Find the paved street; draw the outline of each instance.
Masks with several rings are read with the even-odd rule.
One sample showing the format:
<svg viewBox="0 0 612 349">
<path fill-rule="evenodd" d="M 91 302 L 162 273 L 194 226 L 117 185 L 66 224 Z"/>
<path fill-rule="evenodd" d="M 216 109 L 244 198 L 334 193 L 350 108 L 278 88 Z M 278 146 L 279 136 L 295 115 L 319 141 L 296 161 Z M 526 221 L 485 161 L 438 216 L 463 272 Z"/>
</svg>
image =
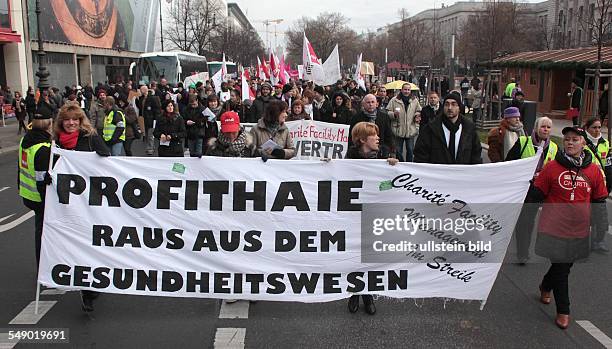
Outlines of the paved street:
<svg viewBox="0 0 612 349">
<path fill-rule="evenodd" d="M 20 314 L 35 298 L 34 221 L 26 216 L 28 212 L 16 193 L 16 152 L 0 154 L 0 266 L 1 293 L 0 304 L 0 332 L 4 333 L 17 328 L 69 328 L 69 344 L 47 346 L 73 348 L 204 348 L 221 347 L 272 348 L 341 348 L 345 347 L 432 348 L 470 348 L 481 347 L 514 348 L 602 348 L 612 335 L 612 301 L 611 296 L 612 260 L 610 256 L 592 255 L 589 262 L 573 267 L 570 277 L 573 322 L 567 331 L 560 330 L 553 324 L 555 305 L 544 306 L 538 302 L 537 286 L 548 265 L 539 263 L 522 266 L 507 264 L 502 268 L 484 310 L 479 310 L 479 303 L 436 299 L 379 299 L 376 304 L 379 312 L 371 317 L 361 310 L 355 314 L 348 313 L 345 301 L 315 304 L 268 302 L 226 304 L 216 300 L 124 296 L 108 294 L 101 295 L 95 304 L 95 311 L 89 315 L 81 312 L 78 292 L 55 294 L 52 290 L 43 291 L 41 311 L 51 308 L 40 318 L 21 325 L 9 323 L 25 319 Z M 42 348 L 43 344 L 16 343 L 15 348 Z M 581 322 L 590 332 L 576 322 L 587 321 L 604 334 Z M 136 154 L 142 154 L 142 144 L 136 141 Z M 11 348 L 14 344 L 0 344 L 0 348 Z M 0 334 L 0 343 L 5 342 L 6 335 Z"/>
</svg>

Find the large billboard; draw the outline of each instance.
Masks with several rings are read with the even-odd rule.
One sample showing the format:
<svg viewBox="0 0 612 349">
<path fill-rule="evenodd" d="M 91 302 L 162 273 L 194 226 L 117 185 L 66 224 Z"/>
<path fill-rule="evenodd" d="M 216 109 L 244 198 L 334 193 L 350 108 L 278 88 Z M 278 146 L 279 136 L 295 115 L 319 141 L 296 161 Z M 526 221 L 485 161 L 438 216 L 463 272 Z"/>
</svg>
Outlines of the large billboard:
<svg viewBox="0 0 612 349">
<path fill-rule="evenodd" d="M 143 52 L 153 51 L 156 34 L 157 23 L 159 19 L 159 2 L 150 0 L 40 0 L 42 38 L 47 41 L 95 47 Z M 28 0 L 28 5 L 30 36 L 33 40 L 37 39 L 37 30 L 35 10 L 35 0 Z"/>
</svg>

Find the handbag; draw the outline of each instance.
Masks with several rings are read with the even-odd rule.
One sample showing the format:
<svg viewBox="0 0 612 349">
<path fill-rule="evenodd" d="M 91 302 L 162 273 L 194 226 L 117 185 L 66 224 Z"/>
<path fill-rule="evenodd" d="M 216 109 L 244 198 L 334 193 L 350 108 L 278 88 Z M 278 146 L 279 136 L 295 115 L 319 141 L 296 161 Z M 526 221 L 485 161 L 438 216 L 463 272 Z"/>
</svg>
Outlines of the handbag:
<svg viewBox="0 0 612 349">
<path fill-rule="evenodd" d="M 576 117 L 580 117 L 579 116 L 580 113 L 578 108 L 569 108 L 566 113 L 567 119 L 571 119 L 570 120 Z"/>
</svg>

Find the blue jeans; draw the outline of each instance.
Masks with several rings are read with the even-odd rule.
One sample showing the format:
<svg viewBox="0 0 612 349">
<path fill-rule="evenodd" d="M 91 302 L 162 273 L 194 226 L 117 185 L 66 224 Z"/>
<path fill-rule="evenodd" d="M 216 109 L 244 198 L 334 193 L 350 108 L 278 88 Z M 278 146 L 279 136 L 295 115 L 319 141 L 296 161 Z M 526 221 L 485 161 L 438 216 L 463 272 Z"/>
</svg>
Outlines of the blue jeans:
<svg viewBox="0 0 612 349">
<path fill-rule="evenodd" d="M 123 142 L 119 142 L 110 146 L 110 147 L 111 156 L 120 156 L 122 155 L 123 147 Z"/>
<path fill-rule="evenodd" d="M 404 138 L 400 137 L 395 137 L 396 147 L 396 155 L 399 161 L 404 162 L 413 162 L 413 153 L 415 142 L 415 137 Z M 404 147 L 405 145 L 406 155 L 405 157 L 402 155 L 404 151 Z"/>
<path fill-rule="evenodd" d="M 203 146 L 203 141 L 202 137 L 197 139 L 189 139 L 188 142 L 189 152 L 191 157 L 200 157 L 204 154 L 202 154 Z"/>
</svg>

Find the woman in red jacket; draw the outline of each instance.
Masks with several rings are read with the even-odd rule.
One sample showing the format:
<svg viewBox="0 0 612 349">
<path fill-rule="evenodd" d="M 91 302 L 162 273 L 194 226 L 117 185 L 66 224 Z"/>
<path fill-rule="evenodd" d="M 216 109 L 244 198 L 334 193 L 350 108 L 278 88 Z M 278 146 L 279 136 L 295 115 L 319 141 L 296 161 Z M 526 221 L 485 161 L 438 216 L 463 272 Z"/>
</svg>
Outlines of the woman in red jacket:
<svg viewBox="0 0 612 349">
<path fill-rule="evenodd" d="M 600 169 L 594 162 L 590 153 L 584 151 L 586 134 L 581 127 L 567 127 L 562 130 L 563 136 L 563 150 L 557 153 L 556 159 L 548 163 L 538 175 L 532 188 L 529 193 L 530 202 L 544 202 L 538 227 L 538 235 L 536 243 L 536 254 L 551 259 L 551 266 L 540 284 L 540 301 L 545 304 L 551 303 L 551 291 L 554 295 L 557 313 L 555 322 L 558 327 L 566 330 L 570 321 L 568 282 L 569 274 L 574 261 L 587 257 L 590 251 L 589 237 L 591 213 L 593 209 L 593 219 L 602 219 L 606 214 L 605 201 L 607 194 L 604 177 Z"/>
</svg>

